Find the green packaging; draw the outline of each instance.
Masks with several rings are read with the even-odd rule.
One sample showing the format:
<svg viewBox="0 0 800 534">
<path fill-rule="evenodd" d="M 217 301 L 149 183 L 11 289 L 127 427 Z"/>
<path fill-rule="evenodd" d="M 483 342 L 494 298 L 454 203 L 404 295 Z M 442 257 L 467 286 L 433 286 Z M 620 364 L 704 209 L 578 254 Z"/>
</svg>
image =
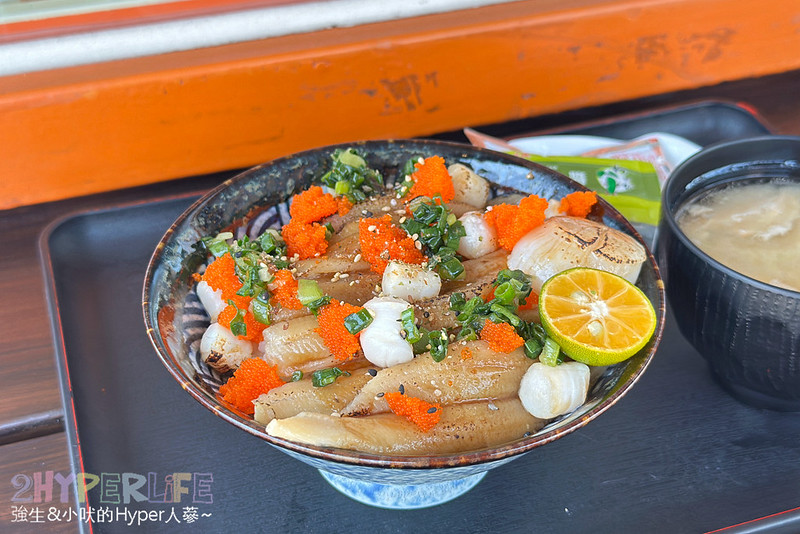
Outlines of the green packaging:
<svg viewBox="0 0 800 534">
<path fill-rule="evenodd" d="M 514 154 L 547 167 L 568 177 L 595 191 L 628 219 L 633 222 L 649 224 L 654 226 L 658 224 L 660 216 L 661 189 L 658 175 L 653 165 L 645 161 L 607 159 L 573 156 L 540 156 L 515 152 Z"/>
</svg>

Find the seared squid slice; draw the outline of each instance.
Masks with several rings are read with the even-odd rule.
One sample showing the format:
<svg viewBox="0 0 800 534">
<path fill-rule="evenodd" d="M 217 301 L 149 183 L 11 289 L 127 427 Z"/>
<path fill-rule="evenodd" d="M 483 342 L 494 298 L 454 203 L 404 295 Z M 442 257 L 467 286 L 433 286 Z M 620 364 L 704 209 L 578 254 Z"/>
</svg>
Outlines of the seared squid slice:
<svg viewBox="0 0 800 534">
<path fill-rule="evenodd" d="M 449 293 L 460 291 L 472 284 L 488 280 L 493 282 L 499 271 L 507 268 L 508 253 L 501 249 L 479 258 L 464 260 L 462 263 L 465 269 L 464 276 L 461 280 L 449 281 L 443 284 L 442 293 Z"/>
<path fill-rule="evenodd" d="M 201 355 L 205 363 L 220 373 L 224 373 L 238 368 L 242 361 L 252 356 L 254 346 L 252 342 L 239 338 L 230 331 L 230 329 L 218 323 L 212 323 L 205 332 L 201 339 L 200 348 Z"/>
<path fill-rule="evenodd" d="M 381 276 L 371 271 L 357 271 L 359 272 L 342 273 L 313 278 L 318 284 L 322 293 L 329 296 L 333 299 L 361 306 L 377 294 L 376 287 L 380 290 Z M 271 322 L 276 323 L 310 315 L 310 311 L 305 306 L 297 310 L 275 306 L 270 313 Z"/>
<path fill-rule="evenodd" d="M 402 387 L 405 393 L 432 403 L 447 405 L 469 401 L 510 398 L 517 395 L 521 379 L 532 362 L 520 348 L 506 354 L 492 351 L 485 341 L 471 341 L 464 344 L 458 342 L 449 345 L 447 357 L 440 362 L 435 362 L 428 353 L 420 354 L 411 361 L 380 370 L 342 411 L 342 415 L 357 416 L 390 411 L 388 405 L 381 394 L 398 390 Z"/>
<path fill-rule="evenodd" d="M 388 190 L 383 194 L 377 195 L 355 205 L 344 215 L 333 215 L 325 219 L 325 223 L 330 223 L 334 230 L 334 234 L 340 234 L 344 229 L 344 237 L 353 232 L 352 228 L 348 230 L 347 228 L 350 224 L 355 223 L 355 227 L 354 234 L 358 235 L 358 220 L 365 217 L 380 217 L 384 214 L 388 213 L 394 217 L 399 216 L 401 211 L 404 213 L 404 203 L 402 199 L 398 199 L 396 193 L 392 190 Z"/>
<path fill-rule="evenodd" d="M 311 412 L 327 414 L 337 412 L 350 402 L 371 377 L 367 371 L 368 367 L 351 368 L 340 364 L 340 368 L 349 372 L 350 376 L 341 376 L 332 384 L 322 387 L 313 386 L 310 375 L 296 382 L 289 382 L 258 397 L 255 402 L 255 420 L 261 424 L 265 425 L 271 420 L 277 418 L 281 419 L 294 416 L 302 412 Z"/>
<path fill-rule="evenodd" d="M 360 258 L 360 245 L 358 233 L 343 239 L 330 246 L 326 254 L 316 258 L 310 258 L 298 261 L 293 264 L 295 278 L 303 277 L 308 278 L 330 275 L 337 273 L 348 273 L 356 271 L 366 271 L 370 269 L 370 263 Z"/>
<path fill-rule="evenodd" d="M 430 330 L 453 329 L 459 326 L 455 314 L 450 308 L 450 294 L 454 291 L 452 290 L 432 298 L 424 299 L 414 303 L 417 309 L 416 316 L 420 320 L 421 324 Z M 475 296 L 488 297 L 493 289 L 492 283 L 496 277 L 497 271 L 492 275 L 488 275 L 472 281 L 457 289 L 457 291 L 463 292 L 467 300 Z"/>
<path fill-rule="evenodd" d="M 264 360 L 270 364 L 278 366 L 278 373 L 283 376 L 288 376 L 298 370 L 305 372 L 323 368 L 335 366 L 338 362 L 332 355 L 315 329 L 319 327 L 317 320 L 312 314 L 287 321 L 276 323 L 263 330 L 263 339 L 258 348 Z"/>
<path fill-rule="evenodd" d="M 443 407 L 439 421 L 429 432 L 423 432 L 415 425 L 404 418 L 391 413 L 378 414 L 364 417 L 341 417 L 316 413 L 302 413 L 286 419 L 274 419 L 267 424 L 266 430 L 271 436 L 312 445 L 356 450 L 374 454 L 403 455 L 444 454 L 483 449 L 509 442 L 540 430 L 546 422 L 529 414 L 516 397 L 504 400 L 471 402 Z"/>
</svg>

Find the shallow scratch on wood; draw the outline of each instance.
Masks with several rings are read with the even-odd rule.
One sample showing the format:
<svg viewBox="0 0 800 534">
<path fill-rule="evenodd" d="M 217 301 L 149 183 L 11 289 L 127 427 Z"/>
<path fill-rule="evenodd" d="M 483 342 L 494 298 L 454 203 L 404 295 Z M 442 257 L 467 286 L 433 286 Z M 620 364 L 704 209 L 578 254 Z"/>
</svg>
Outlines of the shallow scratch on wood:
<svg viewBox="0 0 800 534">
<path fill-rule="evenodd" d="M 431 71 L 423 74 L 421 78 L 415 74 L 410 74 L 394 79 L 381 79 L 380 83 L 384 88 L 388 94 L 385 99 L 383 114 L 390 114 L 401 113 L 407 111 L 414 111 L 422 107 L 424 103 L 423 92 L 423 87 L 432 87 L 434 88 L 438 86 L 438 71 Z"/>
</svg>

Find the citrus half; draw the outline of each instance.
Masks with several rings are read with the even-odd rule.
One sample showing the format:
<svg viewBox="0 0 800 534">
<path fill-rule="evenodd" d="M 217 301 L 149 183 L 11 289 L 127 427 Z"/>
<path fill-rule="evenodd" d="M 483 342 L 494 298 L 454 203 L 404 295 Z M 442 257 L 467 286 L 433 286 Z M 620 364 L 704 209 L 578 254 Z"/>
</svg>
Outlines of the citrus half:
<svg viewBox="0 0 800 534">
<path fill-rule="evenodd" d="M 619 276 L 605 271 L 578 267 L 558 273 L 545 282 L 540 293 L 539 308 L 542 325 L 549 336 L 557 342 L 565 353 L 573 359 L 588 365 L 603 366 L 620 362 L 632 356 L 645 346 L 654 333 L 657 320 L 655 310 L 647 297 L 638 287 Z"/>
</svg>

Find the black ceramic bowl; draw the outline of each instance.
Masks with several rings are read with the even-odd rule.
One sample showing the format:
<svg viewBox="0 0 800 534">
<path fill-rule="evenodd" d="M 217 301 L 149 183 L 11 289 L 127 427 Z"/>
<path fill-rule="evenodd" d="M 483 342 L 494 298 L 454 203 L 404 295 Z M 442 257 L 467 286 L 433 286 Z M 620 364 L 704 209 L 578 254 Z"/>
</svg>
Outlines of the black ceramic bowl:
<svg viewBox="0 0 800 534">
<path fill-rule="evenodd" d="M 379 497 L 383 495 L 415 495 L 408 487 L 423 488 L 418 494 L 425 495 L 425 506 L 446 500 L 470 487 L 484 472 L 582 427 L 615 404 L 640 378 L 656 351 L 663 330 L 664 312 L 663 286 L 654 257 L 649 253 L 637 283 L 658 310 L 658 324 L 652 339 L 639 353 L 622 363 L 609 367 L 589 394 L 587 402 L 572 413 L 554 421 L 535 434 L 493 448 L 462 453 L 425 456 L 377 456 L 354 451 L 303 445 L 267 435 L 263 426 L 219 399 L 216 393 L 220 382 L 198 356 L 199 337 L 209 321 L 193 294 L 192 276 L 207 259 L 192 247 L 202 237 L 230 229 L 238 232 L 255 223 L 279 226 L 286 212 L 286 201 L 293 193 L 305 189 L 328 169 L 334 149 L 354 146 L 367 160 L 368 164 L 388 178 L 396 177 L 407 159 L 421 155 L 440 155 L 450 164 L 459 162 L 469 166 L 493 183 L 494 192 L 524 191 L 552 199 L 586 188 L 551 170 L 521 158 L 461 144 L 434 141 L 408 140 L 404 141 L 372 141 L 315 149 L 271 161 L 230 179 L 200 199 L 175 221 L 157 246 L 146 274 L 143 295 L 144 318 L 152 344 L 169 372 L 187 392 L 208 409 L 240 429 L 257 436 L 290 455 L 317 468 L 336 487 L 362 501 L 385 507 L 408 508 L 418 504 Z M 603 223 L 641 239 L 631 225 L 605 201 L 600 201 L 604 209 Z M 402 491 L 385 491 L 387 485 L 403 486 Z M 436 483 L 434 494 L 425 488 Z"/>
<path fill-rule="evenodd" d="M 713 259 L 691 242 L 679 227 L 675 214 L 687 200 L 713 187 L 734 182 L 761 181 L 782 178 L 800 182 L 800 137 L 764 136 L 719 144 L 701 151 L 676 168 L 669 179 L 663 192 L 662 217 L 658 232 L 657 254 L 667 288 L 667 296 L 681 333 L 707 360 L 713 373 L 724 388 L 741 401 L 758 407 L 786 411 L 800 411 L 800 293 L 761 282 L 737 272 Z"/>
</svg>

